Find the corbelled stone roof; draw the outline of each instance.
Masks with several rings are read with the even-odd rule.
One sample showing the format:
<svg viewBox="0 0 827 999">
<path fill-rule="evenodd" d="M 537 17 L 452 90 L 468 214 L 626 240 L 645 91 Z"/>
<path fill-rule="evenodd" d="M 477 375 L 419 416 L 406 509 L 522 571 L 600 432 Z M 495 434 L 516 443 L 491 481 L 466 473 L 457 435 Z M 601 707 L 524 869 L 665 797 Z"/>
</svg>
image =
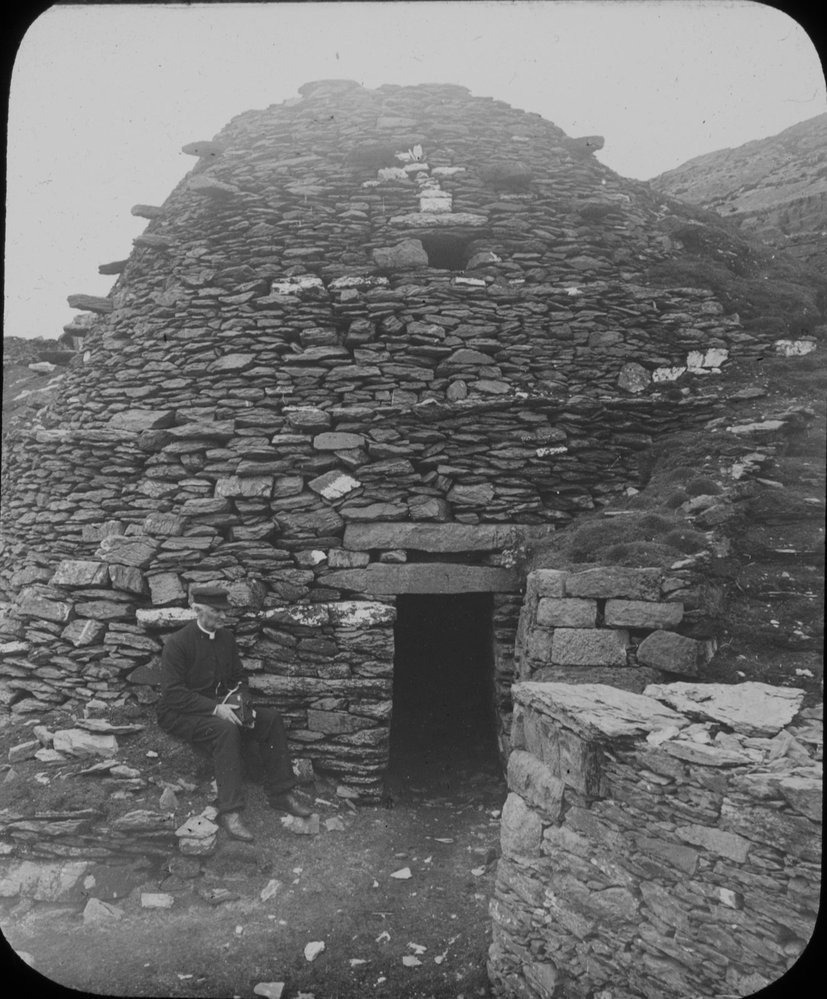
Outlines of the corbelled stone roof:
<svg viewBox="0 0 827 999">
<path fill-rule="evenodd" d="M 385 760 L 394 647 L 387 605 L 395 593 L 481 591 L 494 593 L 499 648 L 512 648 L 520 584 L 512 549 L 641 481 L 640 454 L 662 433 L 709 418 L 730 356 L 750 357 L 767 348 L 704 287 L 670 286 L 662 272 L 686 252 L 669 234 L 680 211 L 596 161 L 599 137 L 570 138 L 550 122 L 452 85 L 363 88 L 352 81 L 322 81 L 301 87 L 300 98 L 237 116 L 216 137 L 184 146 L 198 161 L 162 206 L 134 206 L 149 224 L 127 259 L 101 267 L 119 275 L 109 297 L 71 296 L 94 320 L 72 326 L 84 344 L 33 427 L 20 425 L 6 436 L 2 514 L 6 538 L 0 581 L 14 605 L 3 632 L 25 644 L 28 665 L 11 665 L 14 689 L 29 692 L 32 711 L 68 697 L 118 696 L 129 674 L 150 704 L 145 674 L 161 647 L 149 630 L 185 620 L 187 587 L 204 582 L 227 584 L 236 607 L 266 613 L 239 628 L 257 690 L 287 706 L 292 732 L 312 756 L 373 787 Z M 494 655 L 503 704 L 512 678 L 509 653 Z M 394 524 L 433 528 L 395 543 Z M 49 670 L 29 668 L 48 649 Z"/>
</svg>

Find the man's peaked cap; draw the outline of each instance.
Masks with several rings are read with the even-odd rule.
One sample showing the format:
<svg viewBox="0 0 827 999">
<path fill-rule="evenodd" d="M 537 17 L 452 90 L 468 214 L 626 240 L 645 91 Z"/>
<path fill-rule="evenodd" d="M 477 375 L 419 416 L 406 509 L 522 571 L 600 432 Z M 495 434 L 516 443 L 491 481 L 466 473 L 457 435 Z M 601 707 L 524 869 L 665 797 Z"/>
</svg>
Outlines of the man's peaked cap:
<svg viewBox="0 0 827 999">
<path fill-rule="evenodd" d="M 231 608 L 226 590 L 219 586 L 211 585 L 193 586 L 190 591 L 190 597 L 193 602 L 211 607 L 217 609 L 227 610 Z"/>
</svg>

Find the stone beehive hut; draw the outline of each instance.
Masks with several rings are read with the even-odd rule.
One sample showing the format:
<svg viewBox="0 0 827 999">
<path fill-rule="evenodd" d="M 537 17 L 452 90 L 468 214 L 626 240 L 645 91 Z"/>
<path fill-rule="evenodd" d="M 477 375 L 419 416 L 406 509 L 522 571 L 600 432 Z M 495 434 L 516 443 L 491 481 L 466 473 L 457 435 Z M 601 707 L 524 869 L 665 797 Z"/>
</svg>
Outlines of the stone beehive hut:
<svg viewBox="0 0 827 999">
<path fill-rule="evenodd" d="M 669 210 L 646 187 L 623 180 L 593 158 L 601 139 L 571 139 L 550 122 L 455 86 L 363 87 L 349 80 L 304 85 L 298 98 L 235 118 L 215 139 L 183 147 L 198 162 L 162 206 L 132 209 L 150 222 L 128 258 L 100 269 L 118 275 L 109 298 L 69 297 L 86 315 L 69 329 L 81 350 L 37 424 L 7 432 L 2 513 L 6 539 L 0 580 L 11 607 L 4 620 L 3 697 L 19 713 L 94 698 L 152 703 L 163 632 L 187 619 L 187 587 L 203 581 L 228 583 L 253 690 L 285 711 L 296 755 L 374 795 L 387 761 L 397 636 L 460 618 L 485 644 L 483 674 L 496 702 L 501 734 L 508 730 L 514 640 L 522 582 L 516 565 L 519 549 L 640 481 L 639 456 L 659 434 L 709 418 L 711 397 L 705 388 L 729 356 L 762 349 L 706 290 L 648 283 L 648 269 L 682 252 L 668 233 Z"/>
</svg>

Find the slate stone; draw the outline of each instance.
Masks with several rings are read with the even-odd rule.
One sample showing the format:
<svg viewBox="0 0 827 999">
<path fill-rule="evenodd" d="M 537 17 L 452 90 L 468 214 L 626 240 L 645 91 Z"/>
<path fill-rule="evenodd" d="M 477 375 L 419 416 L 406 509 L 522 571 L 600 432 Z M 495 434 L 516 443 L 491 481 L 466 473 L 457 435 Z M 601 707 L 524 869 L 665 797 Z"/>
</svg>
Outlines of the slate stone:
<svg viewBox="0 0 827 999">
<path fill-rule="evenodd" d="M 157 549 L 158 542 L 147 538 L 133 538 L 122 536 L 114 535 L 103 539 L 95 554 L 110 565 L 110 576 L 112 564 L 131 566 L 137 568 L 144 568 L 151 562 Z"/>
<path fill-rule="evenodd" d="M 139 569 L 133 566 L 114 564 L 109 564 L 109 574 L 113 587 L 119 590 L 140 595 L 143 594 L 146 588 L 143 575 Z"/>
<path fill-rule="evenodd" d="M 530 753 L 514 749 L 508 760 L 507 779 L 509 789 L 522 797 L 526 803 L 535 808 L 547 819 L 556 822 L 561 818 L 564 784 L 547 766 Z"/>
<path fill-rule="evenodd" d="M 149 586 L 152 603 L 156 606 L 174 603 L 186 600 L 187 595 L 179 577 L 175 572 L 148 575 L 147 580 Z"/>
<path fill-rule="evenodd" d="M 751 844 L 748 840 L 739 835 L 712 827 L 708 827 L 695 824 L 690 824 L 683 826 L 678 826 L 675 831 L 676 835 L 684 841 L 703 848 L 739 864 L 744 863 L 748 857 Z"/>
<path fill-rule="evenodd" d="M 117 412 L 108 420 L 108 425 L 113 428 L 128 430 L 137 434 L 148 430 L 165 429 L 172 426 L 174 422 L 174 411 L 170 410 L 142 409 L 135 408 Z"/>
<path fill-rule="evenodd" d="M 56 751 L 83 758 L 93 756 L 112 757 L 118 750 L 117 739 L 112 735 L 91 733 L 79 728 L 57 730 L 54 734 L 53 747 Z"/>
<path fill-rule="evenodd" d="M 361 447 L 366 440 L 362 434 L 334 432 L 328 432 L 319 434 L 313 438 L 313 446 L 316 450 L 329 451 L 333 451 L 346 450 Z"/>
<path fill-rule="evenodd" d="M 82 618 L 77 618 L 69 623 L 61 633 L 61 638 L 69 642 L 76 648 L 93 645 L 99 642 L 106 630 L 106 626 L 102 621 Z"/>
<path fill-rule="evenodd" d="M 96 586 L 105 586 L 108 582 L 108 567 L 105 563 L 77 560 L 63 560 L 58 565 L 50 581 L 51 585 L 59 585 L 71 587 Z"/>
<path fill-rule="evenodd" d="M 514 685 L 512 693 L 515 702 L 557 720 L 588 737 L 639 736 L 671 726 L 684 729 L 689 723 L 684 716 L 660 703 L 652 697 L 598 684 L 570 685 L 566 684 L 522 682 Z"/>
<path fill-rule="evenodd" d="M 61 624 L 68 622 L 72 610 L 71 605 L 62 601 L 53 601 L 42 596 L 35 590 L 30 588 L 22 591 L 17 602 L 16 611 L 20 616 L 51 621 Z"/>
<path fill-rule="evenodd" d="M 773 736 L 792 721 L 800 709 L 804 696 L 803 689 L 791 687 L 778 687 L 754 681 L 733 684 L 717 684 L 680 682 L 668 684 L 654 684 L 647 687 L 644 694 L 671 706 L 689 717 L 720 722 L 737 732 L 750 736 Z"/>
<path fill-rule="evenodd" d="M 352 733 L 364 728 L 371 723 L 347 712 L 323 711 L 308 709 L 307 714 L 307 726 L 312 731 L 318 731 L 330 734 L 337 734 Z"/>
</svg>

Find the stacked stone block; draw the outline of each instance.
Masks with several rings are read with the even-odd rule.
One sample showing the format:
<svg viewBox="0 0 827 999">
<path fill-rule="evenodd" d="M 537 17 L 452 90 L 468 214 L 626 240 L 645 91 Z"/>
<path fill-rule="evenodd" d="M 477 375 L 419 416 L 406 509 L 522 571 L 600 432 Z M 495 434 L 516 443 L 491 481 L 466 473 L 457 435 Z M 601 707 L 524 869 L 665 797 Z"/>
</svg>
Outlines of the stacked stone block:
<svg viewBox="0 0 827 999">
<path fill-rule="evenodd" d="M 640 692 L 645 684 L 661 677 L 664 672 L 694 676 L 713 650 L 711 644 L 676 633 L 684 619 L 684 600 L 693 601 L 696 597 L 690 574 L 653 568 L 641 569 L 605 566 L 572 570 L 539 569 L 529 574 L 518 628 L 516 654 L 519 678 L 574 683 L 600 682 Z"/>
<path fill-rule="evenodd" d="M 822 797 L 822 707 L 801 710 L 803 691 L 754 683 L 727 685 L 679 683 L 648 687 L 642 695 L 598 684 L 572 685 L 528 682 L 516 684 L 512 752 L 508 766 L 509 793 L 502 815 L 502 851 L 491 908 L 493 938 L 488 971 L 497 996 L 635 999 L 681 999 L 690 995 L 716 997 L 751 994 L 779 978 L 800 956 L 812 933 L 819 905 Z"/>
</svg>

